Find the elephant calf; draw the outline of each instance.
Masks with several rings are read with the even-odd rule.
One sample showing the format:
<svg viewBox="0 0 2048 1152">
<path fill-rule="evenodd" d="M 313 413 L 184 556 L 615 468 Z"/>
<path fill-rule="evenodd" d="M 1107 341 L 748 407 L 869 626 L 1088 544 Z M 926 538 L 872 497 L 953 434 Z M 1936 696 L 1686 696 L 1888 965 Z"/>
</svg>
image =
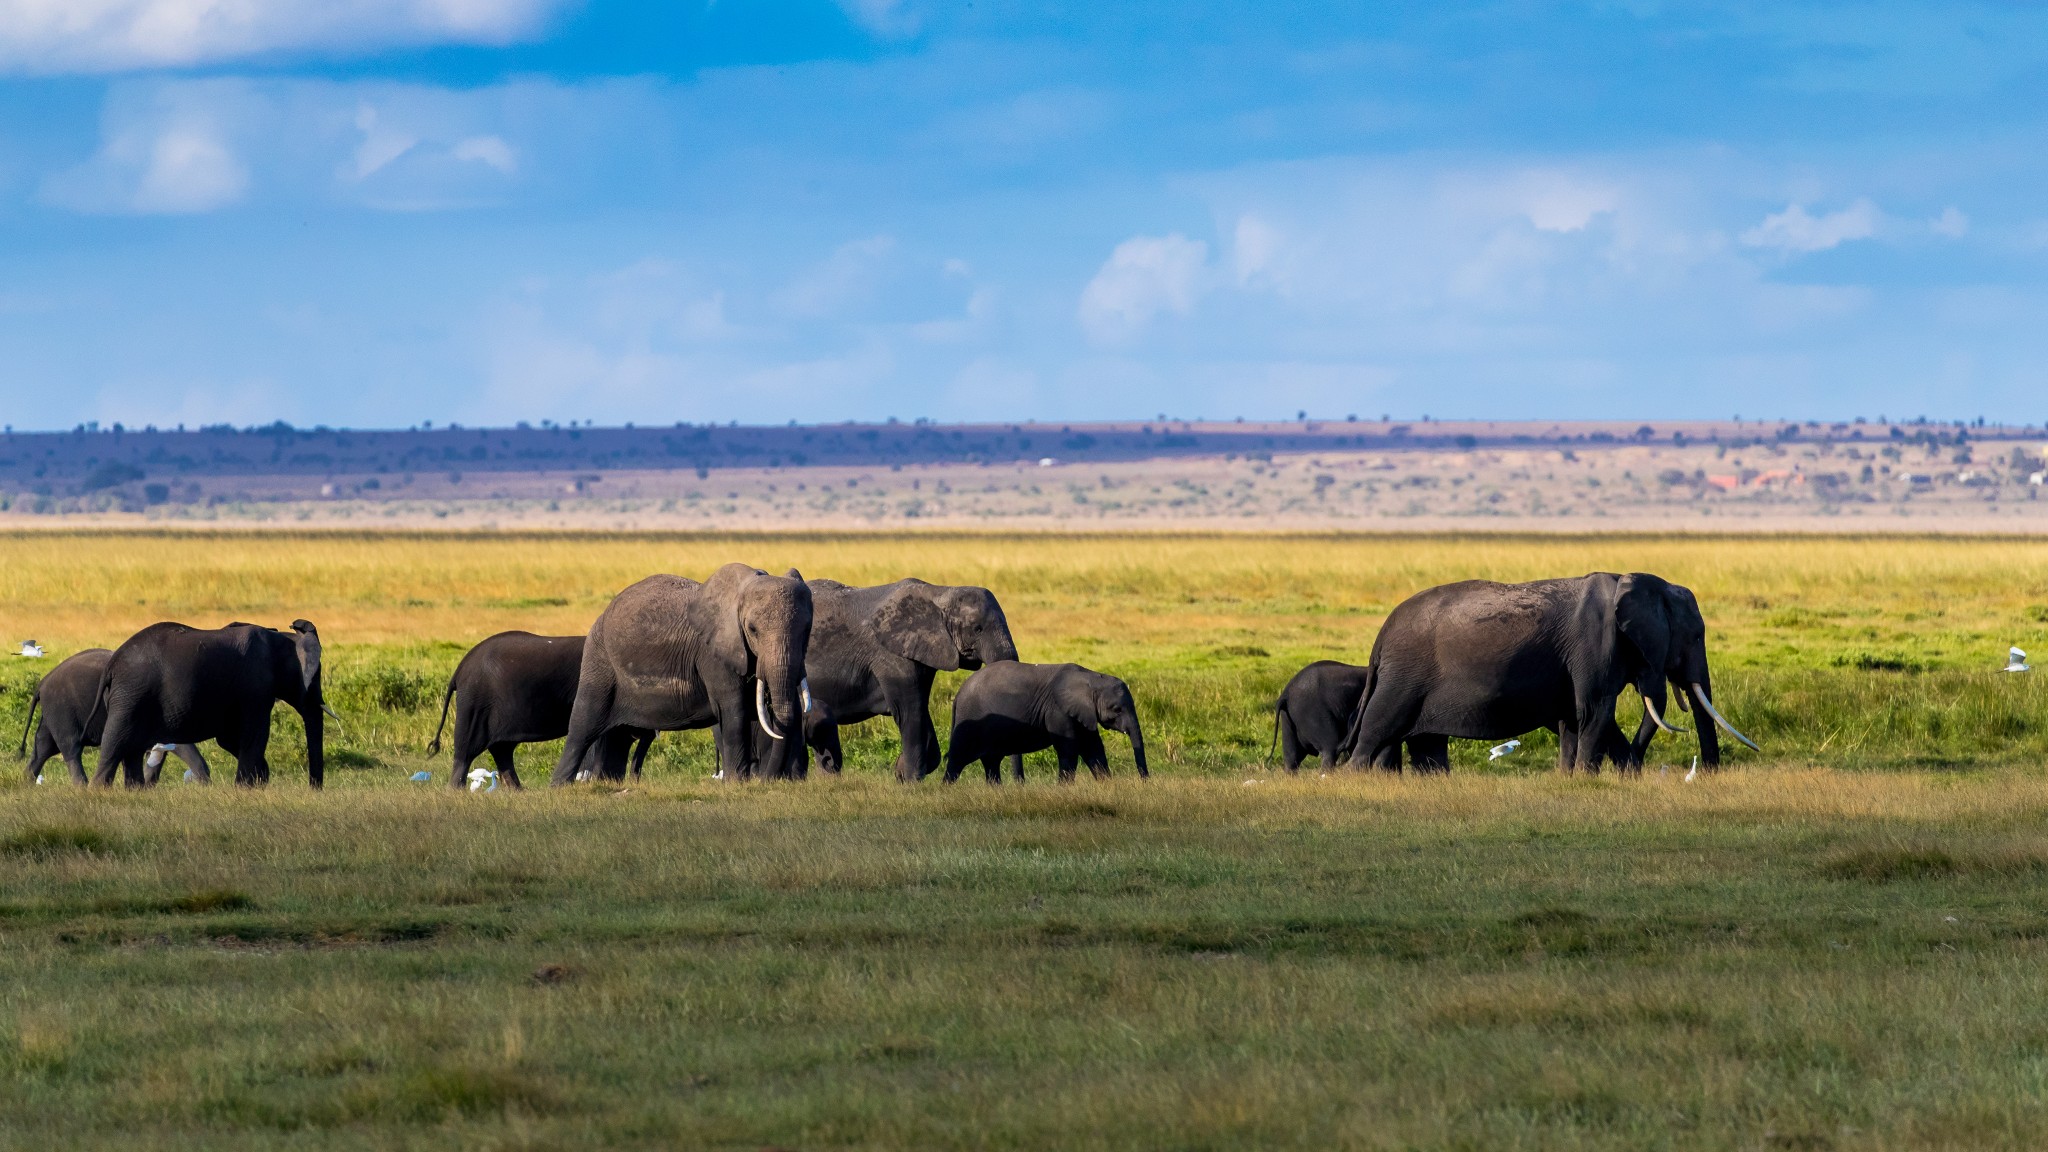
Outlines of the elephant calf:
<svg viewBox="0 0 2048 1152">
<path fill-rule="evenodd" d="M 75 784 L 88 784 L 82 761 L 82 749 L 100 746 L 105 717 L 95 714 L 98 690 L 112 652 L 107 649 L 88 649 L 70 656 L 45 675 L 32 692 L 28 719 L 21 744 L 25 754 L 30 730 L 35 734 L 34 753 L 27 759 L 27 775 L 32 781 L 40 778 L 43 766 L 53 757 L 61 755 Z M 210 778 L 209 768 L 195 745 L 180 742 L 172 749 L 190 768 L 196 781 L 207 782 Z M 153 752 L 144 761 L 144 784 L 156 784 L 163 760 L 160 753 Z M 41 722 L 37 724 L 38 705 L 41 710 Z"/>
<path fill-rule="evenodd" d="M 542 636 L 515 629 L 488 637 L 467 652 L 448 682 L 440 724 L 428 752 L 437 755 L 452 698 L 455 710 L 450 786 L 460 789 L 471 763 L 487 750 L 505 783 L 516 790 L 522 786 L 514 764 L 514 750 L 519 744 L 560 739 L 568 734 L 586 641 L 584 636 Z M 631 745 L 630 772 L 637 779 L 655 733 L 646 729 L 625 727 L 614 730 L 592 748 L 584 772 L 621 780 L 628 772 L 627 746 Z"/>
<path fill-rule="evenodd" d="M 1291 678 L 1275 704 L 1275 738 L 1285 771 L 1295 773 L 1307 755 L 1317 755 L 1325 772 L 1335 767 L 1349 749 L 1349 736 L 1368 686 L 1369 667 L 1328 660 L 1312 662 Z M 1418 772 L 1449 771 L 1448 739 L 1440 736 L 1418 735 L 1405 740 L 1409 758 Z M 1400 768 L 1398 752 L 1382 757 L 1381 767 Z"/>
<path fill-rule="evenodd" d="M 1060 782 L 1072 782 L 1077 761 L 1085 763 L 1098 779 L 1110 775 L 1100 730 L 1106 728 L 1124 733 L 1130 741 L 1138 775 L 1147 776 L 1144 741 L 1132 695 L 1123 680 L 1073 664 L 1033 664 L 1001 660 L 986 665 L 967 679 L 956 696 L 944 780 L 954 782 L 968 762 L 981 761 L 989 784 L 1000 783 L 1000 760 L 1011 756 L 1016 779 L 1022 780 L 1021 754 L 1052 748 L 1056 752 Z"/>
</svg>

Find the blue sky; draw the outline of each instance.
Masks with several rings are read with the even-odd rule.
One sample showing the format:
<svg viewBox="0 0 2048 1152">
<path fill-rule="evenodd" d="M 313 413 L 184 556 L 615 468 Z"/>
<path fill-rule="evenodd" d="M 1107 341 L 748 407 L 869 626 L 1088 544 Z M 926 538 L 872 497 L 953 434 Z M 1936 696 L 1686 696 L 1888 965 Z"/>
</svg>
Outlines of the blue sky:
<svg viewBox="0 0 2048 1152">
<path fill-rule="evenodd" d="M 0 0 L 0 397 L 12 426 L 285 421 L 365 427 L 551 419 L 627 422 L 1347 415 L 1505 418 L 1916 415 L 2042 422 L 2048 401 L 2048 8 L 2022 3 L 1296 3 L 817 0 Z"/>
</svg>

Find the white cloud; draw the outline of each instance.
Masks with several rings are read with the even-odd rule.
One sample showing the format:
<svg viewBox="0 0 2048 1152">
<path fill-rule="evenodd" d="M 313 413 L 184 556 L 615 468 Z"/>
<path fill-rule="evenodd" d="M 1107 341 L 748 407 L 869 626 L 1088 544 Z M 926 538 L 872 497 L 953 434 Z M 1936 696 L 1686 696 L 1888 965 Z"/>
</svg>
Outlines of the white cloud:
<svg viewBox="0 0 2048 1152">
<path fill-rule="evenodd" d="M 1561 172 L 1541 171 L 1527 174 L 1516 182 L 1516 193 L 1522 201 L 1522 211 L 1538 230 L 1565 233 L 1582 231 L 1596 216 L 1614 212 L 1621 206 L 1619 192 L 1610 185 L 1583 180 Z"/>
<path fill-rule="evenodd" d="M 803 317 L 826 317 L 839 315 L 868 302 L 873 298 L 886 270 L 885 266 L 896 249 L 896 239 L 887 235 L 878 235 L 840 245 L 829 258 L 801 274 L 779 294 L 778 301 L 785 311 Z"/>
<path fill-rule="evenodd" d="M 1161 313 L 1188 314 L 1205 286 L 1209 245 L 1176 233 L 1163 236 L 1136 236 L 1119 244 L 1081 293 L 1077 319 L 1091 338 L 1109 343 L 1135 335 Z"/>
<path fill-rule="evenodd" d="M 459 161 L 482 163 L 507 175 L 513 174 L 517 166 L 517 158 L 514 149 L 500 137 L 493 135 L 467 137 L 456 144 L 451 155 Z"/>
<path fill-rule="evenodd" d="M 1939 235 L 1958 240 L 1969 232 L 1970 220 L 1967 215 L 1954 206 L 1948 206 L 1929 224 L 1930 230 Z"/>
<path fill-rule="evenodd" d="M 562 0 L 5 0 L 0 3 L 0 69 L 40 74 L 117 71 L 202 64 L 283 51 L 362 51 L 394 46 L 445 43 L 506 43 L 536 32 Z"/>
<path fill-rule="evenodd" d="M 1746 246 L 1804 253 L 1828 250 L 1850 241 L 1868 238 L 1874 235 L 1882 219 L 1879 209 L 1867 199 L 1859 199 L 1839 212 L 1811 215 L 1803 205 L 1793 203 L 1783 211 L 1766 216 L 1761 224 L 1743 233 L 1741 239 Z"/>
<path fill-rule="evenodd" d="M 248 173 L 222 140 L 202 127 L 170 129 L 151 143 L 149 160 L 130 203 L 135 211 L 146 213 L 193 213 L 210 211 L 237 202 L 247 189 Z"/>
<path fill-rule="evenodd" d="M 1242 287 L 1275 279 L 1275 266 L 1284 238 L 1277 228 L 1259 216 L 1247 214 L 1240 216 L 1235 226 L 1232 247 L 1232 261 L 1237 282 Z"/>
<path fill-rule="evenodd" d="M 854 23 L 875 36 L 890 38 L 906 37 L 915 34 L 921 24 L 917 14 L 907 11 L 903 0 L 837 0 L 839 6 Z"/>
<path fill-rule="evenodd" d="M 416 136 L 380 126 L 377 110 L 366 103 L 359 106 L 354 122 L 363 137 L 352 158 L 349 174 L 353 180 L 360 181 L 382 169 L 412 149 L 419 142 Z"/>
</svg>

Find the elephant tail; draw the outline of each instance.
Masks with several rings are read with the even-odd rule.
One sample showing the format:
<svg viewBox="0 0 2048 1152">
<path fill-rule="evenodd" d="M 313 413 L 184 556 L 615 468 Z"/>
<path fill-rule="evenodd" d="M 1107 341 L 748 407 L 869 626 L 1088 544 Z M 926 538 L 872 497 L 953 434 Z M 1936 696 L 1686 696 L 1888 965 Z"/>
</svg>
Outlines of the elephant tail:
<svg viewBox="0 0 2048 1152">
<path fill-rule="evenodd" d="M 1284 695 L 1275 703 L 1273 721 L 1273 729 L 1268 754 L 1262 762 L 1261 768 L 1269 768 L 1277 751 L 1282 716 L 1286 709 L 1286 701 Z"/>
<path fill-rule="evenodd" d="M 456 680 L 452 675 L 444 695 L 443 710 L 434 736 L 427 749 L 429 755 L 438 755 L 442 748 L 441 736 L 446 724 L 449 708 L 456 690 Z"/>
<path fill-rule="evenodd" d="M 109 659 L 96 691 L 93 706 L 78 731 L 82 734 L 91 732 L 94 722 L 100 719 L 107 706 L 107 702 L 110 691 L 114 667 L 113 659 Z"/>
<path fill-rule="evenodd" d="M 18 756 L 25 759 L 28 737 L 34 727 L 36 714 L 40 701 L 40 683 L 32 691 L 30 698 L 31 702 L 18 751 Z"/>
</svg>

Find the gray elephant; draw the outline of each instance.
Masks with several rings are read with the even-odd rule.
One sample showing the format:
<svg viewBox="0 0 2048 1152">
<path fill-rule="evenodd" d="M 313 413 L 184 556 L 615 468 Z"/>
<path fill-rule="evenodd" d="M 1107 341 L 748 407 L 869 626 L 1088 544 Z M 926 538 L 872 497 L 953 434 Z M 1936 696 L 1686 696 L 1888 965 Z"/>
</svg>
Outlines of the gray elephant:
<svg viewBox="0 0 2048 1152">
<path fill-rule="evenodd" d="M 663 731 L 714 727 L 720 773 L 727 778 L 801 776 L 805 655 L 812 624 L 812 594 L 794 568 L 781 578 L 743 564 L 727 564 L 702 583 L 674 575 L 653 575 L 620 592 L 606 608 L 587 638 L 566 741 L 550 781 L 557 787 L 575 781 L 594 745 L 623 727 Z M 759 750 L 747 730 L 756 723 L 769 739 Z"/>
<path fill-rule="evenodd" d="M 1148 775 L 1144 741 L 1133 697 L 1122 679 L 1073 664 L 1029 664 L 1004 660 L 986 666 L 968 678 L 956 695 L 944 780 L 953 783 L 967 764 L 980 760 L 989 784 L 1001 782 L 1000 760 L 1011 756 L 1014 776 L 1022 782 L 1022 754 L 1052 748 L 1057 756 L 1059 781 L 1072 782 L 1077 762 L 1085 763 L 1096 778 L 1107 778 L 1109 771 L 1100 729 L 1122 732 L 1130 740 L 1136 769 L 1141 778 Z"/>
<path fill-rule="evenodd" d="M 1755 744 L 1732 727 L 1713 706 L 1703 618 L 1691 591 L 1654 575 L 1595 573 L 1583 577 L 1516 584 L 1471 580 L 1424 590 L 1395 607 L 1375 640 L 1364 701 L 1351 736 L 1350 764 L 1385 763 L 1396 743 L 1417 734 L 1493 740 L 1514 737 L 1541 727 L 1559 731 L 1561 767 L 1592 770 L 1618 744 L 1613 718 L 1618 695 L 1631 684 L 1641 693 L 1648 721 L 1671 732 L 1662 715 L 1667 681 L 1712 721 L 1754 749 Z M 1719 765 L 1719 737 L 1704 719 L 1697 725 L 1701 765 Z"/>
<path fill-rule="evenodd" d="M 165 621 L 141 630 L 112 653 L 102 677 L 95 714 L 103 709 L 105 722 L 100 763 L 93 783 L 110 786 L 117 765 L 130 788 L 145 785 L 145 759 L 154 744 L 193 744 L 210 738 L 237 761 L 236 784 L 249 787 L 269 782 L 267 753 L 273 704 L 283 702 L 299 713 L 304 727 L 309 786 L 318 789 L 324 784 L 324 713 L 331 715 L 322 694 L 320 642 L 315 625 L 301 618 L 286 632 L 239 622 L 211 631 Z"/>
<path fill-rule="evenodd" d="M 893 718 L 902 744 L 894 768 L 899 780 L 914 781 L 936 770 L 940 762 L 939 741 L 930 708 L 930 692 L 939 670 L 978 669 L 989 663 L 1016 660 L 1018 653 L 1001 606 L 989 589 L 970 586 L 941 586 L 910 578 L 881 586 L 855 587 L 823 579 L 809 582 L 816 613 L 805 663 L 813 698 L 823 703 L 841 725 L 885 715 Z"/>
<path fill-rule="evenodd" d="M 1275 702 L 1274 740 L 1287 773 L 1295 773 L 1307 755 L 1317 755 L 1325 772 L 1335 767 L 1348 754 L 1350 734 L 1369 678 L 1369 667 L 1328 660 L 1312 662 L 1292 677 Z M 1419 734 L 1404 741 L 1416 771 L 1448 771 L 1449 765 L 1447 737 Z M 1393 753 L 1391 767 L 1399 767 L 1399 747 Z"/>
<path fill-rule="evenodd" d="M 26 756 L 29 732 L 35 735 L 34 754 L 27 759 L 26 769 L 29 780 L 40 780 L 43 766 L 53 757 L 61 756 L 75 784 L 88 784 L 82 758 L 82 749 L 100 746 L 104 725 L 104 715 L 94 715 L 99 687 L 112 650 L 97 647 L 73 654 L 44 675 L 32 692 L 29 712 L 21 743 L 22 753 Z M 196 782 L 209 782 L 210 769 L 196 747 L 186 742 L 170 748 L 189 768 Z M 156 784 L 164 760 L 162 751 L 154 747 L 145 758 L 145 784 Z M 36 721 L 39 704 L 42 722 Z"/>
<path fill-rule="evenodd" d="M 562 739 L 569 731 L 586 641 L 584 636 L 542 636 L 514 630 L 487 637 L 466 653 L 451 676 L 444 697 L 444 708 L 428 754 L 439 754 L 452 700 L 456 712 L 449 786 L 461 789 L 472 761 L 488 750 L 503 781 L 515 790 L 522 786 L 513 759 L 518 744 Z M 656 733 L 649 729 L 619 727 L 595 744 L 580 773 L 615 779 L 640 778 L 642 765 Z"/>
</svg>

